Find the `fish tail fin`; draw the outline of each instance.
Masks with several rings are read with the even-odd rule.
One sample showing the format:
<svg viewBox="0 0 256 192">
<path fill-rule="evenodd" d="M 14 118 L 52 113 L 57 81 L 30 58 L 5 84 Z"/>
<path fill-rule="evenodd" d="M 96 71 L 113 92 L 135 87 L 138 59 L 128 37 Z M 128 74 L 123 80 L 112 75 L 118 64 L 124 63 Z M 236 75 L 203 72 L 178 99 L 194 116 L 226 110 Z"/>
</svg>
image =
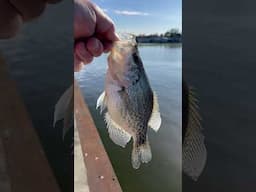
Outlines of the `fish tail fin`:
<svg viewBox="0 0 256 192">
<path fill-rule="evenodd" d="M 141 163 L 147 163 L 151 161 L 152 157 L 151 148 L 148 141 L 146 142 L 145 143 L 140 145 L 136 145 L 135 141 L 134 143 L 135 143 L 133 147 L 132 154 L 132 165 L 134 169 L 138 169 L 139 168 Z"/>
<path fill-rule="evenodd" d="M 184 144 L 183 147 L 183 169 L 185 173 L 189 176 L 195 181 L 197 181 L 198 178 L 201 174 L 205 166 L 207 157 L 207 152 L 206 148 L 204 144 L 204 136 L 199 132 L 195 132 L 190 136 L 191 137 L 186 139 Z"/>
<path fill-rule="evenodd" d="M 152 157 L 151 148 L 148 142 L 147 143 L 140 146 L 139 147 L 140 155 L 140 159 L 142 163 L 147 163 L 151 161 Z"/>
<path fill-rule="evenodd" d="M 201 119 L 198 109 L 197 101 L 193 88 L 189 88 L 188 93 L 189 115 L 186 133 L 185 136 L 183 143 L 183 155 L 182 159 L 183 163 L 183 171 L 195 181 L 196 181 L 201 174 L 205 166 L 207 158 L 207 151 L 204 142 L 204 136 L 202 132 Z"/>
</svg>

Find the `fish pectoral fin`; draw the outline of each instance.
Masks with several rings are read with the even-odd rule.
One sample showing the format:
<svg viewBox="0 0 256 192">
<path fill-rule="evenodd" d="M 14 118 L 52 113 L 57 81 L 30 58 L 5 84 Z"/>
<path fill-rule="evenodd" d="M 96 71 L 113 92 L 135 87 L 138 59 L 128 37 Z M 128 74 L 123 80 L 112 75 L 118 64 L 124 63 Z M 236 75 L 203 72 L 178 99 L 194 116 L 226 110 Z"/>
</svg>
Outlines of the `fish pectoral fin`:
<svg viewBox="0 0 256 192">
<path fill-rule="evenodd" d="M 122 147 L 125 147 L 128 142 L 130 141 L 131 135 L 128 133 L 123 129 L 115 122 L 112 120 L 108 112 L 107 114 L 106 112 L 105 116 L 105 120 L 106 122 L 109 135 L 109 136 L 114 143 Z"/>
<path fill-rule="evenodd" d="M 73 102 L 72 97 L 73 99 L 73 85 L 69 88 L 68 88 L 60 98 L 56 104 L 55 107 L 54 115 L 54 119 L 53 126 L 55 127 L 57 121 L 64 119 L 65 115 L 66 117 L 67 111 L 70 107 L 70 102 Z"/>
<path fill-rule="evenodd" d="M 106 102 L 105 91 L 103 91 L 97 100 L 96 108 L 97 110 L 100 106 L 100 113 L 104 112 L 103 111 L 106 107 Z"/>
<path fill-rule="evenodd" d="M 154 130 L 156 132 L 158 131 L 161 125 L 161 118 L 160 114 L 159 109 L 158 99 L 156 94 L 154 91 L 153 96 L 153 107 L 151 116 L 149 121 L 148 126 Z"/>
</svg>

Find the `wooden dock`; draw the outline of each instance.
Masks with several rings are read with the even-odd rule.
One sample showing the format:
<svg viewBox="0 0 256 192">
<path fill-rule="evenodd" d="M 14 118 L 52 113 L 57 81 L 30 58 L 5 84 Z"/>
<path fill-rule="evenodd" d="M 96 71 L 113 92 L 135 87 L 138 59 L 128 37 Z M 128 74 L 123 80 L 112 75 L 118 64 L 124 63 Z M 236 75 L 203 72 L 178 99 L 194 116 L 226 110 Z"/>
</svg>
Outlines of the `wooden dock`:
<svg viewBox="0 0 256 192">
<path fill-rule="evenodd" d="M 0 89 L 3 90 L 0 95 L 0 192 L 59 192 L 60 190 L 52 171 L 49 165 L 40 142 L 23 102 L 18 93 L 16 87 L 15 82 L 9 77 L 6 65 L 0 55 Z M 75 120 L 74 147 L 75 169 L 74 188 L 75 192 L 122 192 L 121 188 L 110 161 L 106 152 L 87 106 L 84 101 L 83 97 L 77 84 L 75 82 L 74 91 L 74 106 Z"/>
<path fill-rule="evenodd" d="M 107 154 L 105 150 L 99 135 L 87 106 L 82 95 L 79 86 L 75 81 L 74 92 L 74 96 L 75 104 L 74 108 L 75 118 L 75 131 L 77 128 L 80 141 L 81 148 L 82 150 L 83 156 L 86 172 L 86 179 L 88 183 L 89 191 L 92 192 L 123 192 L 120 185 Z M 79 164 L 78 163 L 75 157 L 75 164 Z M 76 158 L 79 160 L 80 158 Z"/>
</svg>

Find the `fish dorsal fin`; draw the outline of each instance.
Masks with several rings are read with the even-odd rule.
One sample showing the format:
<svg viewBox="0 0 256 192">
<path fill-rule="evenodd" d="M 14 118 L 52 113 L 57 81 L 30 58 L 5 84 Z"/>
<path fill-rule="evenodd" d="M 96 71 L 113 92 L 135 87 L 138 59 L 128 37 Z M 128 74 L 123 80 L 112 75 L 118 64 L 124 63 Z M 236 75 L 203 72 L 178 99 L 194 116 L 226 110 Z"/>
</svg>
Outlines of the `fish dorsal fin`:
<svg viewBox="0 0 256 192">
<path fill-rule="evenodd" d="M 97 100 L 96 108 L 97 110 L 100 106 L 100 113 L 104 112 L 103 111 L 106 107 L 106 102 L 105 91 L 103 91 Z"/>
<path fill-rule="evenodd" d="M 194 180 L 196 181 L 201 174 L 205 166 L 207 157 L 207 152 L 206 148 L 204 144 L 204 136 L 202 133 L 201 118 L 199 114 L 198 109 L 197 100 L 195 96 L 194 92 L 191 87 L 189 90 L 188 98 L 189 115 L 188 119 L 188 123 L 185 135 L 183 146 L 183 154 L 182 158 L 183 164 L 183 170 L 185 174 L 186 174 Z"/>
<path fill-rule="evenodd" d="M 106 122 L 109 135 L 109 136 L 115 144 L 116 144 L 122 147 L 125 147 L 128 142 L 130 141 L 131 135 L 121 128 L 117 123 L 113 121 L 108 113 L 108 111 L 105 115 L 105 120 Z"/>
<path fill-rule="evenodd" d="M 161 118 L 160 114 L 159 109 L 158 99 L 156 94 L 154 91 L 153 96 L 153 107 L 151 116 L 148 124 L 150 128 L 151 128 L 156 132 L 158 131 L 161 125 Z"/>
</svg>

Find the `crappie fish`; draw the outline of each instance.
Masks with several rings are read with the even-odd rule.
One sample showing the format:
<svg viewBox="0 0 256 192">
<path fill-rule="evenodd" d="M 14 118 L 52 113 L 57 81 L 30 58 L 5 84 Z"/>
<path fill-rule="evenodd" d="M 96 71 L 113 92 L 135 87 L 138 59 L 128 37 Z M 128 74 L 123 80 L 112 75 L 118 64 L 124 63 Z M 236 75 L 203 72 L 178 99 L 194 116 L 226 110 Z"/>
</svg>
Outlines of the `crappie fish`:
<svg viewBox="0 0 256 192">
<path fill-rule="evenodd" d="M 201 174 L 205 166 L 207 157 L 207 151 L 204 142 L 204 136 L 202 132 L 201 119 L 198 110 L 198 106 L 196 96 L 193 89 L 187 85 L 183 79 L 182 82 L 182 164 L 183 172 L 195 181 L 196 181 Z"/>
<path fill-rule="evenodd" d="M 114 143 L 124 148 L 131 138 L 133 139 L 133 146 L 131 158 L 133 168 L 138 169 L 142 163 L 148 163 L 152 158 L 148 135 L 148 129 L 151 128 L 156 132 L 160 128 L 161 120 L 157 98 L 156 94 L 152 91 L 139 54 L 136 42 L 128 41 L 117 41 L 114 45 L 108 58 L 108 68 L 105 83 L 105 91 L 100 96 L 97 101 L 97 108 L 101 107 L 101 112 L 106 108 L 105 119 L 109 135 Z"/>
</svg>

